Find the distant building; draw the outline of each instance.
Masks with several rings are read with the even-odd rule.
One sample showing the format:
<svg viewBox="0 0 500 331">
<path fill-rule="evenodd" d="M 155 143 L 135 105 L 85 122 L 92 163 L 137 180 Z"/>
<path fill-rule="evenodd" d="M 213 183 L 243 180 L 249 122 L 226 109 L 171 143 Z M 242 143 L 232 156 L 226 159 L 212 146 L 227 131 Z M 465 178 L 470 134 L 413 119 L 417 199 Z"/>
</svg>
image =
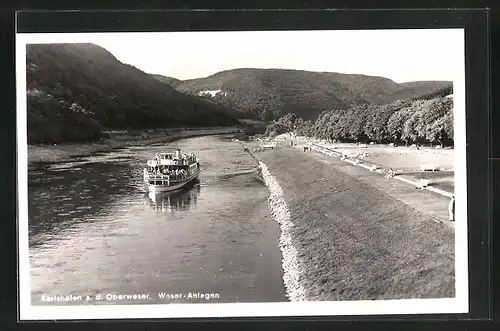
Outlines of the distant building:
<svg viewBox="0 0 500 331">
<path fill-rule="evenodd" d="M 198 94 L 198 95 L 203 96 L 203 95 L 207 96 L 210 95 L 211 97 L 215 97 L 217 95 L 227 96 L 226 92 L 222 92 L 221 90 L 207 90 L 205 91 L 200 91 Z"/>
</svg>

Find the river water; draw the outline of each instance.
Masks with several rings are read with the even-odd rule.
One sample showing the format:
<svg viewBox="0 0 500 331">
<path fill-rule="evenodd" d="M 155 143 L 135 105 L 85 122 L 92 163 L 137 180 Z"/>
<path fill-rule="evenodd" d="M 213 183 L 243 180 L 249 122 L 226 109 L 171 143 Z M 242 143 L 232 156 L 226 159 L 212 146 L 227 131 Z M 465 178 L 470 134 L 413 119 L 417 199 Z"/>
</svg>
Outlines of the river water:
<svg viewBox="0 0 500 331">
<path fill-rule="evenodd" d="M 256 162 L 244 151 L 241 144 L 221 135 L 186 139 L 166 144 L 126 148 L 38 168 L 29 172 L 29 230 L 32 304 L 143 304 L 177 302 L 263 302 L 286 301 L 279 245 L 279 225 L 271 218 L 268 203 L 269 192 L 259 175 Z M 188 152 L 195 152 L 201 161 L 202 170 L 198 182 L 181 191 L 150 196 L 142 180 L 142 173 L 146 160 L 167 148 L 177 147 Z M 66 303 L 53 297 L 71 295 L 79 299 Z M 116 297 L 138 293 L 142 299 L 128 300 L 132 297 Z M 210 300 L 201 297 L 198 293 L 207 294 Z"/>
</svg>

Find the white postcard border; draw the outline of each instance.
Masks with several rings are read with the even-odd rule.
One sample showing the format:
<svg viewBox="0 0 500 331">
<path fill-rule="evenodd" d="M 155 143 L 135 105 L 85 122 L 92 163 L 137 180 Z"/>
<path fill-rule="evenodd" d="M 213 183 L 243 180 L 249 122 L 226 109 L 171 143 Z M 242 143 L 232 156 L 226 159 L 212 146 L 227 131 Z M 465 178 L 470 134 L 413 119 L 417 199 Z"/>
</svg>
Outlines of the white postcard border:
<svg viewBox="0 0 500 331">
<path fill-rule="evenodd" d="M 467 193 L 466 153 L 465 74 L 465 36 L 464 29 L 440 29 L 453 31 L 453 37 L 456 41 L 456 56 L 453 60 L 456 67 L 456 75 L 453 80 L 454 98 L 455 183 L 456 207 L 455 238 L 455 271 L 456 297 L 447 299 L 427 299 L 359 301 L 321 302 L 246 303 L 164 304 L 143 305 L 49 306 L 31 306 L 31 299 L 28 224 L 28 175 L 26 81 L 26 45 L 32 43 L 42 43 L 75 42 L 75 35 L 79 41 L 85 39 L 86 33 L 70 34 L 57 33 L 51 34 L 16 34 L 17 134 L 17 152 L 18 222 L 19 264 L 18 276 L 19 284 L 19 320 L 59 320 L 108 319 L 172 318 L 223 317 L 318 316 L 401 314 L 434 314 L 467 313 L 469 309 L 468 286 Z"/>
</svg>

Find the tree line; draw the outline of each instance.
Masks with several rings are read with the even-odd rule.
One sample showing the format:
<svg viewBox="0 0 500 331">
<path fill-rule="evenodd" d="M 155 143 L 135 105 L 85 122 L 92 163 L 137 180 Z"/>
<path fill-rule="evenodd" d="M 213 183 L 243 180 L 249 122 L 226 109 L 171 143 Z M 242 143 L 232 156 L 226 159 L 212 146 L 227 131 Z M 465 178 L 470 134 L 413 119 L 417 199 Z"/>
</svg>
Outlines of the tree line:
<svg viewBox="0 0 500 331">
<path fill-rule="evenodd" d="M 394 143 L 439 144 L 443 146 L 453 145 L 453 99 L 448 97 L 439 97 L 427 99 L 398 101 L 384 105 L 362 105 L 344 110 L 323 111 L 315 121 L 305 120 L 293 114 L 288 114 L 267 126 L 266 134 L 272 136 L 288 132 L 294 132 L 298 135 L 342 142 L 359 142 Z"/>
</svg>

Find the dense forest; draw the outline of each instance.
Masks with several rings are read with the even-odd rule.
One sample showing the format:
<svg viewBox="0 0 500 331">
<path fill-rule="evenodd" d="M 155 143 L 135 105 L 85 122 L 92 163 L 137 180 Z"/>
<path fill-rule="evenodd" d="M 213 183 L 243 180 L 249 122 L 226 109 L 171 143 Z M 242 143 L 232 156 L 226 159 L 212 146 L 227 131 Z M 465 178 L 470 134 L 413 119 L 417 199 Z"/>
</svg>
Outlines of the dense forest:
<svg viewBox="0 0 500 331">
<path fill-rule="evenodd" d="M 398 101 L 384 105 L 365 105 L 357 106 L 347 110 L 332 110 L 323 112 L 315 121 L 305 120 L 293 114 L 287 114 L 268 126 L 266 134 L 272 136 L 288 132 L 294 132 L 298 135 L 343 142 L 356 142 L 397 143 L 438 144 L 445 146 L 453 144 L 453 98 L 439 96 L 434 98 L 425 98 L 416 100 Z"/>
<path fill-rule="evenodd" d="M 406 100 L 430 98 L 451 93 L 453 83 L 444 81 L 429 81 L 411 82 L 399 84 L 387 78 L 361 75 L 335 73 L 331 72 L 313 72 L 298 70 L 272 69 L 247 69 L 243 68 L 219 72 L 206 78 L 194 79 L 182 81 L 175 80 L 175 88 L 182 92 L 194 95 L 200 95 L 207 91 L 221 91 L 213 95 L 206 95 L 223 105 L 251 115 L 255 119 L 266 121 L 276 120 L 286 114 L 293 113 L 305 120 L 315 120 L 322 112 L 334 109 L 347 110 L 357 106 L 370 105 L 381 105 L 393 102 L 397 100 Z M 157 80 L 172 81 L 171 77 L 156 76 Z"/>
<path fill-rule="evenodd" d="M 29 144 L 94 141 L 100 139 L 104 129 L 132 129 L 184 127 L 230 126 L 239 124 L 238 120 L 243 114 L 206 98 L 190 96 L 180 92 L 132 66 L 121 63 L 110 53 L 101 47 L 91 44 L 33 44 L 27 46 L 27 80 L 28 140 Z"/>
</svg>

